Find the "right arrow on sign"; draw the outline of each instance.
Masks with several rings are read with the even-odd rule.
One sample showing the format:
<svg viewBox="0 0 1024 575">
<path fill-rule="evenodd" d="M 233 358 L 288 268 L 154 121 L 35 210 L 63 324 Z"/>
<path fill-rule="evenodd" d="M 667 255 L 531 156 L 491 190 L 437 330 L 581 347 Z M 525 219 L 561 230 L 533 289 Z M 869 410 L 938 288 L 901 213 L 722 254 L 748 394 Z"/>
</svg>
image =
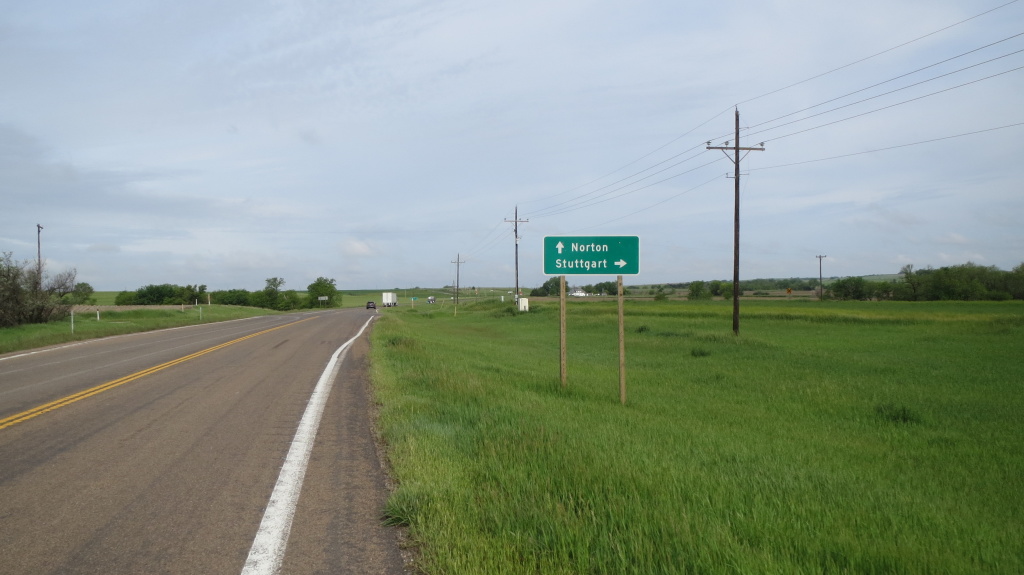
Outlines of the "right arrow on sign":
<svg viewBox="0 0 1024 575">
<path fill-rule="evenodd" d="M 621 260 L 614 262 L 614 264 L 621 268 L 627 265 L 627 262 L 623 260 L 619 259 Z"/>
</svg>

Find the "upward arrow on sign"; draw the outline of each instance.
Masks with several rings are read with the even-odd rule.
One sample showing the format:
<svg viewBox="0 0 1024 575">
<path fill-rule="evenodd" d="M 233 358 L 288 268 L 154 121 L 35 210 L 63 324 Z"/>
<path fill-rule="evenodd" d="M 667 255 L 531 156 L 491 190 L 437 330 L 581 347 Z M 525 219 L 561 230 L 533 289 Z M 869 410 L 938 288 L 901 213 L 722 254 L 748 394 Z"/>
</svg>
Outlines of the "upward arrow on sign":
<svg viewBox="0 0 1024 575">
<path fill-rule="evenodd" d="M 557 242 L 559 243 L 555 246 L 559 254 L 561 254 L 564 248 L 564 244 L 561 242 Z"/>
</svg>

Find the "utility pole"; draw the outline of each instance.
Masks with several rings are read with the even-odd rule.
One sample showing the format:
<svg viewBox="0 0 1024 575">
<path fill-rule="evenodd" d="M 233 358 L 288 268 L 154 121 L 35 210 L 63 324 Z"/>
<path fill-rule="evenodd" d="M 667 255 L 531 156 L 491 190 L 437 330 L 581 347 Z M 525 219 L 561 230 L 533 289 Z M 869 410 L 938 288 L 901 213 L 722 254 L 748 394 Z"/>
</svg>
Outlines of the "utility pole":
<svg viewBox="0 0 1024 575">
<path fill-rule="evenodd" d="M 735 111 L 735 143 L 731 147 L 727 140 L 724 146 L 711 146 L 711 141 L 707 142 L 707 150 L 720 149 L 734 164 L 735 170 L 734 174 L 735 192 L 734 223 L 734 249 L 733 284 L 733 330 L 735 335 L 739 335 L 739 264 L 740 242 L 740 163 L 745 154 L 741 157 L 740 152 L 759 151 L 764 151 L 764 142 L 759 143 L 759 147 L 740 147 L 740 127 L 738 106 Z M 727 150 L 731 150 L 734 154 L 730 156 Z"/>
<path fill-rule="evenodd" d="M 457 265 L 457 274 L 455 288 L 455 292 L 454 301 L 456 306 L 458 305 L 459 297 L 459 287 L 460 271 L 460 267 L 461 263 L 467 263 L 460 259 L 460 254 L 457 254 L 457 259 L 451 262 Z"/>
<path fill-rule="evenodd" d="M 824 255 L 816 255 L 815 257 L 819 259 L 819 301 L 821 301 L 823 297 L 823 287 L 822 264 L 822 260 L 828 256 Z"/>
<path fill-rule="evenodd" d="M 37 289 L 41 290 L 42 273 L 41 252 L 41 232 L 44 227 L 37 223 Z"/>
<path fill-rule="evenodd" d="M 520 220 L 518 217 L 518 208 L 516 205 L 514 213 L 514 219 L 512 220 L 505 219 L 504 221 L 508 223 L 513 223 L 514 227 L 515 245 L 515 284 L 514 301 L 518 302 L 520 290 L 519 287 L 518 259 L 519 251 L 519 240 L 521 239 L 518 233 L 518 223 L 527 223 L 529 219 Z"/>
</svg>

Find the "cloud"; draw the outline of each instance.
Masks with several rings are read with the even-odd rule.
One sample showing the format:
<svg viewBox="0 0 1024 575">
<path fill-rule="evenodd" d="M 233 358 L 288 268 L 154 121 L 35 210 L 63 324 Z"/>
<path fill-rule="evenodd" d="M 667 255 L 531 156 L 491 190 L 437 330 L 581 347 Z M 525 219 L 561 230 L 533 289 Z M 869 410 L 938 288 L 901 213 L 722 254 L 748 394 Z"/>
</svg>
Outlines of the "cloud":
<svg viewBox="0 0 1024 575">
<path fill-rule="evenodd" d="M 351 239 L 351 238 L 343 241 L 341 245 L 342 253 L 347 256 L 359 258 L 372 256 L 374 252 L 369 243 L 361 240 Z"/>
<path fill-rule="evenodd" d="M 743 161 L 743 275 L 804 276 L 816 253 L 829 253 L 834 274 L 881 273 L 905 256 L 924 266 L 956 255 L 955 244 L 1005 267 L 1015 265 L 1023 241 L 1014 215 L 1024 208 L 1018 192 L 1024 169 L 1016 159 L 1020 129 L 768 170 L 764 168 L 904 144 L 1014 122 L 1024 75 L 1017 72 L 932 96 L 924 85 L 773 130 L 773 126 L 852 101 L 842 96 L 1017 33 L 1024 7 L 1014 5 L 893 50 L 889 49 L 983 11 L 968 0 L 802 4 L 767 2 L 744 7 L 659 1 L 619 6 L 578 1 L 501 3 L 405 0 L 376 3 L 266 2 L 91 3 L 87 8 L 45 1 L 8 7 L 0 17 L 0 137 L 1 249 L 34 248 L 34 224 L 43 223 L 50 257 L 74 263 L 97 289 L 178 277 L 228 287 L 258 287 L 272 275 L 303 286 L 319 276 L 338 276 L 340 286 L 449 283 L 456 254 L 470 254 L 465 271 L 477 285 L 512 285 L 510 218 L 515 207 L 531 223 L 521 226 L 521 284 L 539 286 L 539 239 L 547 234 L 640 234 L 644 264 L 636 282 L 661 282 L 731 276 L 732 181 L 723 177 L 732 165 L 717 151 L 717 164 L 695 168 L 712 157 L 702 142 L 732 138 L 733 107 L 738 101 L 745 141 L 767 139 L 767 151 L 749 154 Z M 864 98 L 1024 46 L 1019 38 L 861 93 Z M 1019 54 L 959 75 L 965 81 L 1024 64 Z M 798 134 L 789 133 L 890 105 L 894 107 Z"/>
</svg>

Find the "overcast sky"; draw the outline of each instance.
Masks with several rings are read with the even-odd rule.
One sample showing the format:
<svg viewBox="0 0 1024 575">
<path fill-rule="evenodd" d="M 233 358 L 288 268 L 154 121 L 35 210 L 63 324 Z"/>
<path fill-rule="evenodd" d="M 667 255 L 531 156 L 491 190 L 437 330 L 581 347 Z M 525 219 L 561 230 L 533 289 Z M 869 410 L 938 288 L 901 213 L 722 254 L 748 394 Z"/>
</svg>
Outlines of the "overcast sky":
<svg viewBox="0 0 1024 575">
<path fill-rule="evenodd" d="M 748 1 L 740 2 L 532 0 L 232 1 L 96 0 L 4 2 L 0 21 L 0 250 L 34 261 L 39 223 L 43 256 L 51 273 L 71 267 L 97 290 L 133 290 L 148 284 L 206 284 L 211 289 L 263 289 L 266 277 L 284 277 L 286 289 L 303 289 L 320 275 L 345 288 L 437 287 L 454 281 L 459 256 L 463 286 L 512 286 L 514 281 L 513 209 L 520 213 L 520 286 L 542 284 L 542 238 L 547 235 L 635 235 L 641 237 L 641 274 L 625 278 L 631 284 L 732 278 L 734 166 L 725 154 L 705 147 L 734 141 L 734 108 L 739 108 L 742 146 L 766 144 L 742 160 L 741 278 L 813 277 L 823 254 L 826 277 L 894 273 L 906 264 L 937 267 L 972 262 L 1008 270 L 1024 261 L 1024 69 L 1024 10 L 1024 2 L 1001 0 Z M 577 276 L 571 285 L 604 281 L 614 276 Z"/>
</svg>

